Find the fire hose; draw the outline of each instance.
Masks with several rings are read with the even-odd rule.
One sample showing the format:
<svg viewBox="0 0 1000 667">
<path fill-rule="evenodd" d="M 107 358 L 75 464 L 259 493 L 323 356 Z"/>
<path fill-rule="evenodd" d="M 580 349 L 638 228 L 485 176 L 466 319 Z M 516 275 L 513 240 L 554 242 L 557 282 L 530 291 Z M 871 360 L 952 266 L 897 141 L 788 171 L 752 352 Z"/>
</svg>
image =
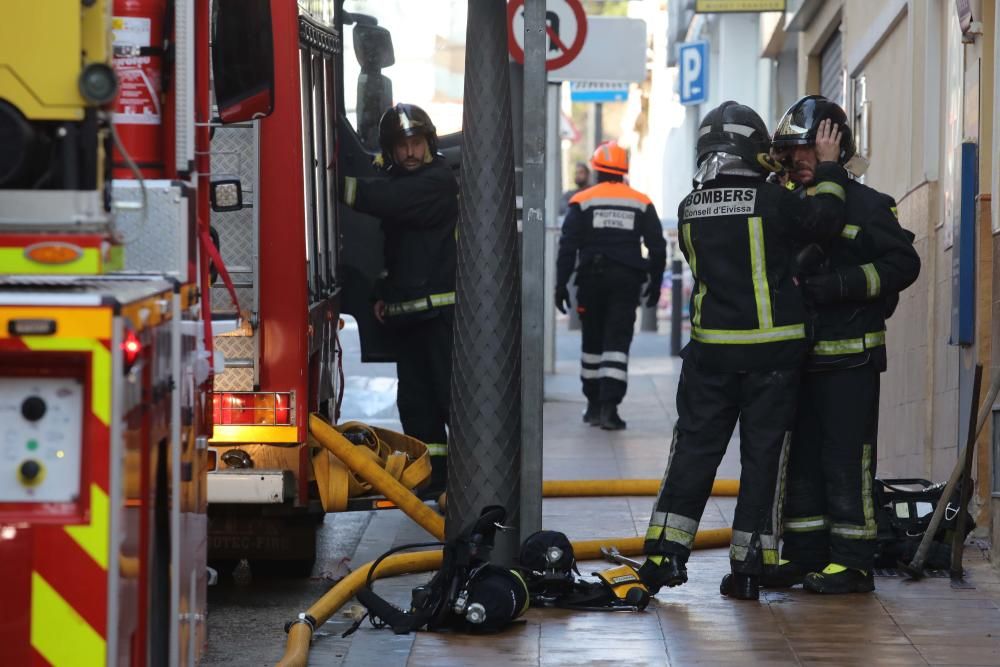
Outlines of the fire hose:
<svg viewBox="0 0 1000 667">
<path fill-rule="evenodd" d="M 316 441 L 332 453 L 438 540 L 444 540 L 444 520 L 391 475 L 362 453 L 356 451 L 353 445 L 323 419 L 310 414 L 310 431 Z M 303 667 L 307 665 L 310 645 L 314 632 L 346 604 L 365 583 L 373 563 L 369 562 L 359 567 L 338 582 L 308 609 L 289 624 L 285 653 L 278 667 Z M 659 491 L 659 480 L 609 480 L 605 481 L 552 481 L 543 483 L 543 496 L 548 497 L 654 495 Z M 373 579 L 400 574 L 408 574 L 437 570 L 441 565 L 442 551 L 438 550 L 396 554 L 381 561 Z M 642 555 L 644 537 L 618 537 L 571 542 L 578 561 L 602 559 L 602 547 L 615 547 L 622 556 Z M 730 528 L 697 531 L 693 549 L 723 548 L 729 545 L 732 532 Z M 713 487 L 713 495 L 732 496 L 738 492 L 738 480 L 717 480 Z"/>
</svg>

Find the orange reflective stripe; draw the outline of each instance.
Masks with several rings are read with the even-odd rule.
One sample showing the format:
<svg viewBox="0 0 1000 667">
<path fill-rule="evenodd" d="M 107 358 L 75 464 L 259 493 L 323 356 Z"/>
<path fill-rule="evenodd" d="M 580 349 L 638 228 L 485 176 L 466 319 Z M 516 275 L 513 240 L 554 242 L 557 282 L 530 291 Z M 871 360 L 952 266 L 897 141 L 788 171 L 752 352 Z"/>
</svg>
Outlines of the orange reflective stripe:
<svg viewBox="0 0 1000 667">
<path fill-rule="evenodd" d="M 652 204 L 652 200 L 644 194 L 622 183 L 616 183 L 606 182 L 595 185 L 579 192 L 570 199 L 570 203 L 580 204 L 595 199 L 627 199 L 632 200 L 645 206 Z"/>
</svg>

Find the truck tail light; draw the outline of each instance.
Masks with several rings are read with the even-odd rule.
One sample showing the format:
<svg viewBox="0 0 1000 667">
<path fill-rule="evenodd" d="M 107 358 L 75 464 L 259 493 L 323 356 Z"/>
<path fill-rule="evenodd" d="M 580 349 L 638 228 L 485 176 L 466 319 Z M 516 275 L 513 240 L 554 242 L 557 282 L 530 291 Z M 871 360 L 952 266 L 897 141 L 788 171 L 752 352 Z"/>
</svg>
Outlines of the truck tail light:
<svg viewBox="0 0 1000 667">
<path fill-rule="evenodd" d="M 213 423 L 217 425 L 275 425 L 279 426 L 294 425 L 291 394 L 286 392 L 222 392 L 213 394 Z"/>
</svg>

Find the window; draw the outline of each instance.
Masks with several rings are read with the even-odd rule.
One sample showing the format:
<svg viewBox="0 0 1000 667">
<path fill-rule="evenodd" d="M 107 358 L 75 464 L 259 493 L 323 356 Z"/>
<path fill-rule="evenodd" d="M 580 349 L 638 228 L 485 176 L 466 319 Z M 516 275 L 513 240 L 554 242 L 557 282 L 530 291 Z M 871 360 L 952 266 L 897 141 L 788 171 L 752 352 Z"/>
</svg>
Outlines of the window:
<svg viewBox="0 0 1000 667">
<path fill-rule="evenodd" d="M 820 55 L 820 94 L 844 107 L 844 73 L 842 63 L 842 36 L 839 25 L 824 47 Z"/>
</svg>

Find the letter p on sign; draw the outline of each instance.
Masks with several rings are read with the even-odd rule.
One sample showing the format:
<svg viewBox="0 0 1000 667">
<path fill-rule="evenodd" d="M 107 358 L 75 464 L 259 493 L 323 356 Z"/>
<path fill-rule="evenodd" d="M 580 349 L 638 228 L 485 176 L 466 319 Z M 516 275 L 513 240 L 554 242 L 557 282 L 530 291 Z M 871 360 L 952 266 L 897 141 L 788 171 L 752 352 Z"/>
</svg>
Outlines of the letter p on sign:
<svg viewBox="0 0 1000 667">
<path fill-rule="evenodd" d="M 708 42 L 694 42 L 679 44 L 679 55 L 680 75 L 679 79 L 680 101 L 682 105 L 697 105 L 706 101 L 708 94 L 707 88 L 708 78 Z"/>
</svg>

